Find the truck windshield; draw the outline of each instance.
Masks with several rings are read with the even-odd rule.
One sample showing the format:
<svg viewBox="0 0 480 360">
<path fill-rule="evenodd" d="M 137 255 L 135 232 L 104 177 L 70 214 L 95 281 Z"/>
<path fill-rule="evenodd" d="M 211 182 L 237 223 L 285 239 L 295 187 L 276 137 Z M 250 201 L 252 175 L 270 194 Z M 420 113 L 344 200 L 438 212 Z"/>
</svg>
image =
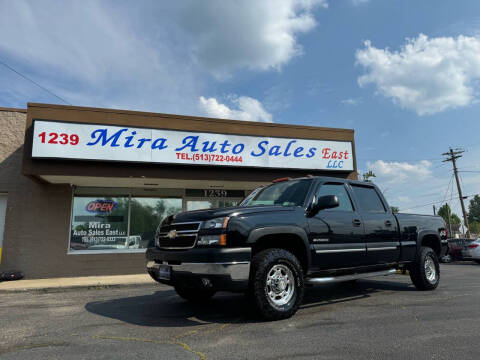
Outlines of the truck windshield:
<svg viewBox="0 0 480 360">
<path fill-rule="evenodd" d="M 255 190 L 253 196 L 248 196 L 241 204 L 241 206 L 273 205 L 288 206 L 302 206 L 307 195 L 312 179 L 300 179 L 297 180 L 275 183 L 267 187 Z"/>
</svg>

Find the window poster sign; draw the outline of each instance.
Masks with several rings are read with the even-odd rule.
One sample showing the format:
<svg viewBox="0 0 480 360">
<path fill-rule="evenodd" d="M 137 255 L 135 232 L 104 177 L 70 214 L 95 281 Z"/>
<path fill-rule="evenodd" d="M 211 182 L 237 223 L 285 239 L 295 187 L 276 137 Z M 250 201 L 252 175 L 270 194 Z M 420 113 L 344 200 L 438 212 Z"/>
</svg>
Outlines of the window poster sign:
<svg viewBox="0 0 480 360">
<path fill-rule="evenodd" d="M 74 197 L 72 224 L 70 246 L 70 250 L 116 250 L 123 249 L 138 248 L 139 243 L 137 243 L 127 236 L 128 226 L 128 197 L 103 198 L 85 197 Z"/>
<path fill-rule="evenodd" d="M 291 138 L 266 137 L 181 131 L 127 127 L 34 120 L 32 158 L 53 158 L 154 163 L 164 163 L 253 167 L 349 171 L 353 170 L 352 142 L 331 141 Z"/>
<path fill-rule="evenodd" d="M 154 240 L 155 230 L 160 222 L 169 215 L 182 211 L 182 198 L 155 198 L 126 196 L 104 196 L 100 197 L 86 196 L 74 196 L 72 212 L 72 220 L 69 253 L 86 250 L 90 251 L 115 252 L 139 251 L 148 247 L 154 246 Z"/>
</svg>

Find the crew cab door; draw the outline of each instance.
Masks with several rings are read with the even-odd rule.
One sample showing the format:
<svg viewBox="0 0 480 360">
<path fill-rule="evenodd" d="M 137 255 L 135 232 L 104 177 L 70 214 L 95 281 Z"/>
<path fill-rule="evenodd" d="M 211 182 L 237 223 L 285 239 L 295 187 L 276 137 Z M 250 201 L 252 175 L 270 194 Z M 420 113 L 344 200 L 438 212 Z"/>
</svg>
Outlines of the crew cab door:
<svg viewBox="0 0 480 360">
<path fill-rule="evenodd" d="M 364 239 L 367 249 L 367 260 L 368 264 L 374 264 L 393 263 L 399 261 L 400 251 L 399 234 L 396 220 L 383 198 L 377 191 L 377 189 L 373 186 L 354 184 L 349 184 L 354 196 L 354 200 L 359 210 L 365 231 L 364 235 Z"/>
<path fill-rule="evenodd" d="M 317 269 L 328 269 L 352 267 L 366 263 L 366 248 L 362 238 L 364 231 L 347 190 L 345 184 L 341 182 L 327 182 L 319 185 L 315 192 L 315 197 L 319 197 L 327 195 L 336 195 L 339 201 L 339 206 L 335 208 L 321 210 L 314 216 L 308 219 L 310 234 L 310 242 L 312 249 L 312 261 Z"/>
</svg>

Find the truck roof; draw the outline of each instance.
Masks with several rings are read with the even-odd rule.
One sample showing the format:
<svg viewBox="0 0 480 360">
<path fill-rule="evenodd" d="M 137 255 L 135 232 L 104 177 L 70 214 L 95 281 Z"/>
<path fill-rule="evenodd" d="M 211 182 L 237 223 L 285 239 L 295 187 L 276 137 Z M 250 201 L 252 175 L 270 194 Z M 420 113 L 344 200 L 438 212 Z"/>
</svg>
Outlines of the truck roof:
<svg viewBox="0 0 480 360">
<path fill-rule="evenodd" d="M 358 180 L 348 179 L 335 177 L 323 176 L 315 176 L 307 175 L 307 176 L 295 178 L 288 178 L 288 177 L 276 179 L 272 181 L 273 183 L 278 182 L 286 181 L 290 181 L 302 179 L 318 179 L 335 182 L 341 182 L 355 184 L 363 185 L 376 186 L 375 183 Z"/>
</svg>

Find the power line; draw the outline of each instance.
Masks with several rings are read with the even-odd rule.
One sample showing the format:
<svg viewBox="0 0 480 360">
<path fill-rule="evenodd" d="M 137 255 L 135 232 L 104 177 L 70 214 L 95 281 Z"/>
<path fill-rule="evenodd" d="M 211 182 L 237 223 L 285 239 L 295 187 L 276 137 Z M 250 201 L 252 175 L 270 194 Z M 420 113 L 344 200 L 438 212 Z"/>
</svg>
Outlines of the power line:
<svg viewBox="0 0 480 360">
<path fill-rule="evenodd" d="M 419 205 L 405 209 L 401 209 L 400 211 L 405 211 L 414 209 L 428 206 L 436 204 L 444 203 L 444 202 L 452 200 L 458 197 L 456 196 L 458 195 L 453 196 L 453 192 L 452 191 L 452 195 L 450 198 L 440 201 L 433 202 L 420 205 Z M 480 194 L 470 194 L 468 195 L 464 195 L 465 198 L 472 197 L 470 196 L 480 195 Z"/>
<path fill-rule="evenodd" d="M 445 163 L 441 163 L 436 166 L 432 168 L 433 169 L 431 170 L 436 169 L 440 167 L 445 165 Z"/>
<path fill-rule="evenodd" d="M 431 161 L 439 161 L 443 159 L 441 158 L 430 158 L 424 159 L 426 158 L 420 159 L 379 159 L 378 157 L 376 158 L 367 158 L 359 157 L 356 159 L 363 160 L 371 160 L 378 161 L 376 160 L 389 161 L 406 162 L 411 161 L 409 162 L 416 161 L 426 161 L 424 160 Z"/>
<path fill-rule="evenodd" d="M 72 105 L 64 99 L 41 85 L 13 68 L 1 60 L 0 59 L 0 64 L 23 78 L 28 81 L 29 81 L 48 93 L 53 96 L 59 99 L 63 102 L 69 105 Z"/>
<path fill-rule="evenodd" d="M 447 222 L 448 230 L 450 234 L 452 233 L 451 224 L 451 215 L 452 213 L 451 208 L 447 201 L 446 200 L 449 192 L 450 190 L 450 196 L 453 196 L 453 179 L 454 175 L 452 174 L 450 178 L 450 180 L 445 193 L 444 199 L 445 205 L 446 203 L 447 217 Z"/>
<path fill-rule="evenodd" d="M 444 199 L 443 202 L 445 202 L 449 191 L 450 187 L 452 183 L 453 177 L 453 173 L 450 178 L 449 183 L 448 182 L 447 188 L 444 195 Z M 453 196 L 453 192 L 452 190 L 452 194 Z"/>
</svg>

